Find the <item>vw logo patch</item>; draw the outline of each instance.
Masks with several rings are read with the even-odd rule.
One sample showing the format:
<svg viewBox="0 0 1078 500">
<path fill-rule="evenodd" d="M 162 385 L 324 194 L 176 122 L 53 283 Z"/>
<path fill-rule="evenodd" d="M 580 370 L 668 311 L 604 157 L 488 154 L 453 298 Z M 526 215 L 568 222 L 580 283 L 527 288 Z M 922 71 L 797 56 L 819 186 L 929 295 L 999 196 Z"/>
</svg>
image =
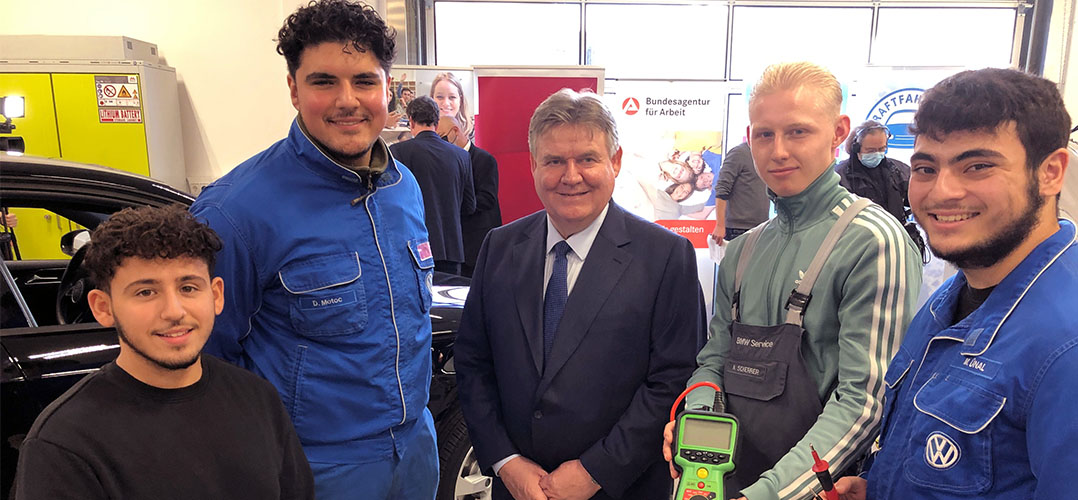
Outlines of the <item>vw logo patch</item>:
<svg viewBox="0 0 1078 500">
<path fill-rule="evenodd" d="M 948 436 L 938 431 L 930 434 L 927 439 L 925 450 L 925 460 L 928 465 L 934 468 L 942 470 L 948 469 L 957 463 L 961 455 L 961 448 Z"/>
<path fill-rule="evenodd" d="M 431 272 L 426 274 L 426 285 L 430 293 L 433 294 L 433 272 Z"/>
</svg>

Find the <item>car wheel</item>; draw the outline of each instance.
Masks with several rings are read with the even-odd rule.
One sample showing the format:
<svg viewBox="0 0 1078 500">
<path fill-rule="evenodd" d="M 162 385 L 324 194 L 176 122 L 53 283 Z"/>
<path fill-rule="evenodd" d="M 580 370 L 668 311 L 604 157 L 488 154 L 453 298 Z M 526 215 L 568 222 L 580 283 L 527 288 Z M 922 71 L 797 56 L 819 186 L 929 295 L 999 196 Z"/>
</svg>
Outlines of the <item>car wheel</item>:
<svg viewBox="0 0 1078 500">
<path fill-rule="evenodd" d="M 482 474 L 467 432 L 466 424 L 459 408 L 453 408 L 440 421 L 438 427 L 438 443 L 440 474 L 440 479 L 436 497 L 437 500 L 487 500 L 491 499 L 492 478 Z"/>
</svg>

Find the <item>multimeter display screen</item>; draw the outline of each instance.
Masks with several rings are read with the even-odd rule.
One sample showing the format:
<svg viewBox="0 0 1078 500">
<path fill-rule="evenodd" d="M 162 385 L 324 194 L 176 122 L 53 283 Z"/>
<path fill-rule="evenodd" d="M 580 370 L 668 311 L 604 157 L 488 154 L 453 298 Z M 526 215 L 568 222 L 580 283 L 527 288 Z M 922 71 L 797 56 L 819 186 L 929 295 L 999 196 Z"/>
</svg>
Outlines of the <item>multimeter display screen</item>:
<svg viewBox="0 0 1078 500">
<path fill-rule="evenodd" d="M 680 431 L 682 445 L 690 447 L 704 447 L 729 450 L 732 431 L 732 422 L 688 418 L 683 421 Z"/>
</svg>

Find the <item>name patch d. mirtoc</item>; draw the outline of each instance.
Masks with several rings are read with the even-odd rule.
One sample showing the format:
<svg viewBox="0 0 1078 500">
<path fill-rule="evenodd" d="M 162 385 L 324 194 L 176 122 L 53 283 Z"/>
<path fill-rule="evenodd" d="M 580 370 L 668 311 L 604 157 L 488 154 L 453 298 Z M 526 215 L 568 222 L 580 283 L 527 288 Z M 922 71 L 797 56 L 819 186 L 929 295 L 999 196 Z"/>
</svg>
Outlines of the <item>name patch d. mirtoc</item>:
<svg viewBox="0 0 1078 500">
<path fill-rule="evenodd" d="M 335 307 L 353 304 L 357 302 L 356 296 L 354 291 L 340 291 L 339 293 L 320 296 L 307 296 L 296 299 L 298 303 L 299 308 L 305 310 L 315 310 L 330 307 Z"/>
</svg>

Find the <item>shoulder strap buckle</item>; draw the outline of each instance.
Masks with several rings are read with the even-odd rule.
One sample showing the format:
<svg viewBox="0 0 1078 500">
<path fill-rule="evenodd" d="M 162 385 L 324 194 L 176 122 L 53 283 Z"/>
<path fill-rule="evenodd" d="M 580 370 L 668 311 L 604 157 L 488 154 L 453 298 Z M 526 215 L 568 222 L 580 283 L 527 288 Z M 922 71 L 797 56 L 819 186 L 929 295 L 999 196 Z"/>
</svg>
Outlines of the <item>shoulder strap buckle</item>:
<svg viewBox="0 0 1078 500">
<path fill-rule="evenodd" d="M 789 310 L 792 308 L 800 312 L 804 311 L 812 298 L 812 294 L 803 294 L 794 289 L 791 293 L 785 305 L 785 309 Z"/>
</svg>

